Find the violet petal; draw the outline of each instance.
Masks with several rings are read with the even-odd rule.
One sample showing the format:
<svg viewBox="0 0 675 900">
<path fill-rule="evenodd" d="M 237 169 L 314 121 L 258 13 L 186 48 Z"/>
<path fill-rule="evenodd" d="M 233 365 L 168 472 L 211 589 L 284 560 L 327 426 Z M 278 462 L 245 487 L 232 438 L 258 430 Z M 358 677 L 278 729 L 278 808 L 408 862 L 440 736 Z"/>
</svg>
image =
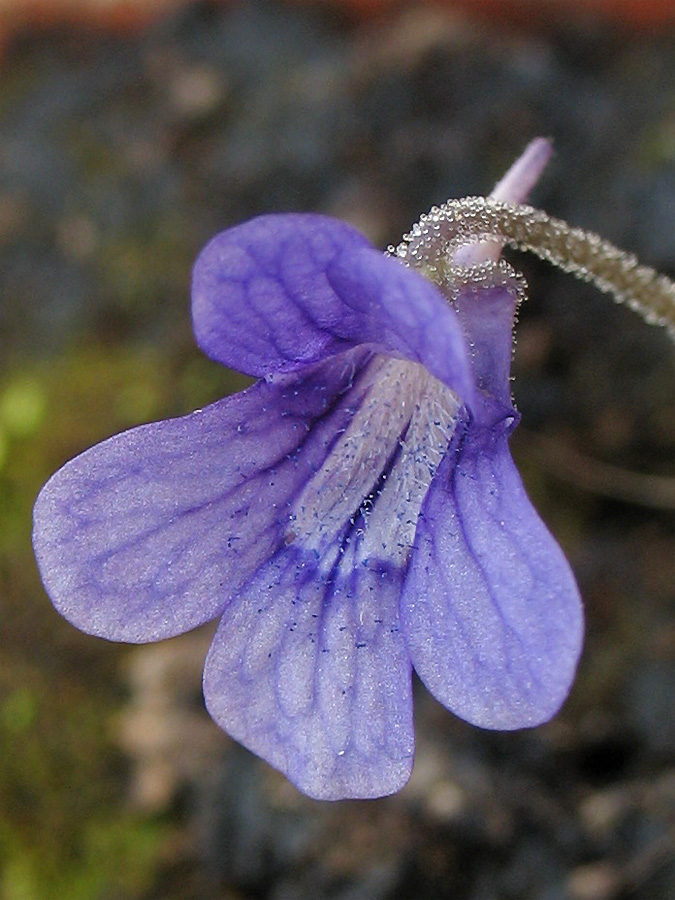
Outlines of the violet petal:
<svg viewBox="0 0 675 900">
<path fill-rule="evenodd" d="M 360 388 L 353 389 L 355 375 L 371 356 L 367 351 L 353 351 L 298 375 L 277 377 L 274 383 L 261 382 L 238 394 L 184 417 L 142 426 L 113 437 L 77 457 L 52 476 L 39 495 L 34 511 L 34 548 L 44 584 L 57 609 L 81 630 L 111 639 L 138 642 L 151 641 L 181 633 L 217 616 L 249 575 L 279 548 L 292 504 L 325 461 L 338 434 L 344 431 L 358 406 Z"/>
<path fill-rule="evenodd" d="M 228 230 L 214 238 L 201 253 L 193 272 L 193 322 L 198 343 L 209 356 L 228 366 L 256 376 L 295 371 L 327 357 L 364 344 L 379 352 L 418 361 L 470 404 L 473 386 L 465 344 L 457 318 L 435 286 L 421 275 L 372 248 L 363 236 L 346 224 L 325 216 L 302 214 L 262 216 Z"/>
<path fill-rule="evenodd" d="M 325 568 L 313 554 L 289 546 L 262 567 L 225 611 L 205 664 L 204 690 L 207 706 L 214 720 L 233 737 L 281 771 L 306 794 L 319 799 L 363 798 L 383 796 L 402 788 L 411 773 L 414 746 L 410 664 L 399 628 L 398 607 L 402 574 L 399 570 L 358 560 L 358 538 L 352 541 L 333 567 Z"/>
<path fill-rule="evenodd" d="M 417 528 L 415 549 L 402 597 L 402 621 L 414 667 L 425 684 L 441 703 L 466 720 L 482 727 L 506 730 L 536 725 L 554 716 L 570 690 L 581 648 L 583 627 L 581 603 L 573 575 L 560 549 L 532 507 L 510 455 L 505 435 L 494 443 L 469 430 L 457 454 L 448 454 L 428 491 Z"/>
</svg>

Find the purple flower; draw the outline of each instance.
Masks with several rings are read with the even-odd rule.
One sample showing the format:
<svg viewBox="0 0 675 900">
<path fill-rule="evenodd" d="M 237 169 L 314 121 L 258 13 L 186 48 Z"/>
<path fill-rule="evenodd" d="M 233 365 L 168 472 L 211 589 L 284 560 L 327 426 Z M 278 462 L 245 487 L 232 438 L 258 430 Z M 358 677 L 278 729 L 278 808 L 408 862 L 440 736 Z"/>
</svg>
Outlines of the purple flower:
<svg viewBox="0 0 675 900">
<path fill-rule="evenodd" d="M 221 620 L 204 667 L 204 694 L 210 714 L 228 733 L 288 776 L 301 790 L 315 798 L 378 797 L 405 785 L 413 765 L 412 669 L 440 702 L 467 721 L 486 728 L 513 729 L 537 725 L 555 714 L 569 691 L 580 652 L 583 624 L 579 595 L 569 565 L 525 493 L 507 445 L 519 417 L 512 405 L 509 376 L 514 315 L 522 284 L 507 266 L 482 264 L 498 255 L 479 228 L 468 236 L 480 242 L 461 250 L 445 239 L 443 260 L 436 249 L 443 222 L 433 210 L 395 254 L 382 255 L 349 225 L 320 215 L 266 215 L 221 233 L 204 249 L 193 271 L 193 320 L 197 341 L 211 359 L 261 379 L 247 390 L 184 417 L 141 426 L 111 438 L 68 463 L 44 486 L 35 506 L 34 546 L 44 584 L 57 609 L 81 630 L 113 640 L 148 643 L 182 633 L 214 619 Z M 548 144 L 535 142 L 495 190 L 496 200 L 522 202 L 549 155 Z"/>
</svg>

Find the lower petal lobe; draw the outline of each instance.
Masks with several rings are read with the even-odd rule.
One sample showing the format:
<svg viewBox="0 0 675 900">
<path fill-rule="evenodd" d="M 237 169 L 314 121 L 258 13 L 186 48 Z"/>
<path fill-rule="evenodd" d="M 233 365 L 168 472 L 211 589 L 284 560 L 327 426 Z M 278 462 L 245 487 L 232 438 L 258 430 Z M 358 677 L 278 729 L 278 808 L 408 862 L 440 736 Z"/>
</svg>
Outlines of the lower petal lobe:
<svg viewBox="0 0 675 900">
<path fill-rule="evenodd" d="M 402 601 L 402 622 L 413 664 L 424 683 L 440 702 L 465 720 L 482 727 L 506 730 L 536 725 L 553 717 L 568 694 L 575 672 L 583 637 L 582 608 L 577 588 L 566 558 L 530 503 L 509 452 L 505 436 L 492 443 L 481 440 L 469 430 L 457 452 L 448 454 L 434 479 L 423 506 Z"/>
<path fill-rule="evenodd" d="M 311 553 L 292 547 L 281 551 L 259 570 L 224 613 L 205 665 L 204 692 L 210 714 L 229 734 L 284 773 L 303 792 L 318 799 L 370 798 L 395 792 L 405 784 L 411 772 L 414 747 L 412 719 L 411 668 L 397 621 L 402 572 L 397 569 L 358 561 L 357 541 L 327 575 Z"/>
<path fill-rule="evenodd" d="M 334 516 L 327 532 L 298 531 L 299 499 L 330 456 L 345 451 L 341 440 L 374 387 L 381 360 L 359 348 L 292 375 L 280 375 L 189 416 L 139 427 L 108 440 L 67 464 L 46 484 L 35 506 L 34 546 L 44 583 L 57 609 L 81 629 L 116 641 L 153 641 L 179 633 L 223 615 L 205 669 L 205 695 L 213 718 L 236 738 L 283 771 L 308 795 L 327 798 L 380 796 L 398 790 L 410 775 L 413 751 L 411 665 L 400 633 L 398 604 L 405 565 L 373 554 L 375 543 L 363 508 L 368 474 L 355 481 L 351 466 L 332 470 L 345 476 L 344 491 L 355 495 L 343 517 Z M 373 455 L 367 452 L 373 488 L 380 474 Z M 398 425 L 391 438 L 397 446 Z"/>
</svg>

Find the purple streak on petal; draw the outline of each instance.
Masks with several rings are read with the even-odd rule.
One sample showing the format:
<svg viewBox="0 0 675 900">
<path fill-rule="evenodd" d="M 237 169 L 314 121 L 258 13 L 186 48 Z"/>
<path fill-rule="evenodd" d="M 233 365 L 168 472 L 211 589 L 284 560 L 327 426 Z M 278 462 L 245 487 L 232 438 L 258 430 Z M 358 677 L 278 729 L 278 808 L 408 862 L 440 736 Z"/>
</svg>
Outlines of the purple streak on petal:
<svg viewBox="0 0 675 900">
<path fill-rule="evenodd" d="M 363 343 L 380 352 L 417 360 L 469 402 L 472 395 L 472 381 L 461 331 L 453 313 L 435 286 L 412 270 L 374 250 L 358 232 L 342 222 L 320 215 L 290 214 L 259 217 L 220 234 L 202 251 L 193 272 L 193 321 L 197 340 L 207 355 L 228 366 L 256 376 L 293 371 Z"/>
<path fill-rule="evenodd" d="M 402 621 L 415 670 L 438 700 L 462 718 L 482 727 L 506 730 L 537 725 L 552 717 L 566 698 L 574 676 L 583 638 L 582 608 L 574 578 L 561 550 L 532 508 L 503 437 L 491 448 L 479 440 L 472 444 L 465 439 L 454 464 L 449 453 L 428 492 L 416 534 L 416 544 L 402 599 Z"/>
<path fill-rule="evenodd" d="M 363 563 L 357 567 L 337 565 L 330 573 L 321 572 L 317 558 L 291 547 L 279 553 L 257 572 L 243 591 L 225 611 L 207 659 L 204 676 L 204 691 L 208 709 L 215 721 L 236 739 L 285 774 L 300 790 L 317 799 L 334 799 L 379 797 L 400 789 L 410 776 L 414 747 L 410 663 L 399 631 L 398 602 L 402 577 L 400 571 Z"/>
<path fill-rule="evenodd" d="M 182 418 L 146 425 L 116 436 L 82 454 L 58 471 L 41 491 L 35 507 L 34 546 L 43 581 L 57 609 L 82 630 L 112 639 L 136 642 L 153 641 L 183 632 L 216 617 L 253 571 L 279 548 L 294 500 L 323 463 L 339 435 L 347 427 L 367 387 L 357 377 L 371 355 L 366 351 L 352 351 L 296 376 L 278 376 L 274 384 L 260 382 L 244 392 Z"/>
</svg>

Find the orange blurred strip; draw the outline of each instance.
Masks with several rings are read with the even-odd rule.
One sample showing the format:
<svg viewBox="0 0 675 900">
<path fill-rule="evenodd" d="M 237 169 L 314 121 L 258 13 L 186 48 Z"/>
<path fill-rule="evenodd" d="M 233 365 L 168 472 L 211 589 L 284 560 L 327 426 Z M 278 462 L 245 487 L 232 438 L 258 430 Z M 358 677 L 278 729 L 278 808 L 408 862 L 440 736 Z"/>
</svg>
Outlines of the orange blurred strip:
<svg viewBox="0 0 675 900">
<path fill-rule="evenodd" d="M 595 16 L 633 27 L 652 28 L 675 25 L 675 0 L 426 0 L 453 9 L 461 9 L 477 17 L 539 27 L 556 24 L 570 17 Z M 126 32 L 143 28 L 161 16 L 196 0 L 0 0 L 0 48 L 15 32 L 36 27 L 42 28 L 62 23 L 86 25 L 107 30 Z M 335 7 L 357 18 L 372 18 L 392 15 L 393 11 L 411 7 L 417 0 L 314 0 L 314 2 Z M 299 5 L 309 5 L 313 0 L 278 0 Z M 215 0 L 222 3 L 233 2 L 238 0 Z"/>
<path fill-rule="evenodd" d="M 161 16 L 196 0 L 0 0 L 0 48 L 16 33 L 36 28 L 41 29 L 61 24 L 80 25 L 121 33 L 133 32 L 148 26 Z M 228 0 L 217 0 L 224 3 Z"/>
<path fill-rule="evenodd" d="M 0 0 L 0 21 L 6 30 L 13 31 L 23 27 L 42 27 L 64 22 L 77 22 L 88 23 L 98 27 L 125 30 L 141 26 L 165 10 L 177 5 L 181 0 L 110 0 Z"/>
<path fill-rule="evenodd" d="M 428 0 L 452 9 L 462 9 L 480 18 L 541 26 L 560 23 L 567 18 L 601 18 L 634 27 L 653 28 L 660 26 L 675 25 L 675 0 Z M 396 9 L 409 8 L 412 3 L 405 0 L 314 0 L 314 2 L 341 8 L 350 14 L 362 18 L 374 18 L 389 14 Z M 290 0 L 301 5 L 309 0 Z"/>
<path fill-rule="evenodd" d="M 490 13 L 505 16 L 514 16 L 522 18 L 534 16 L 541 21 L 549 20 L 559 22 L 572 15 L 577 16 L 581 15 L 600 17 L 634 26 L 651 28 L 675 23 L 675 0 L 446 0 L 447 4 L 470 9 L 481 14 Z"/>
</svg>

